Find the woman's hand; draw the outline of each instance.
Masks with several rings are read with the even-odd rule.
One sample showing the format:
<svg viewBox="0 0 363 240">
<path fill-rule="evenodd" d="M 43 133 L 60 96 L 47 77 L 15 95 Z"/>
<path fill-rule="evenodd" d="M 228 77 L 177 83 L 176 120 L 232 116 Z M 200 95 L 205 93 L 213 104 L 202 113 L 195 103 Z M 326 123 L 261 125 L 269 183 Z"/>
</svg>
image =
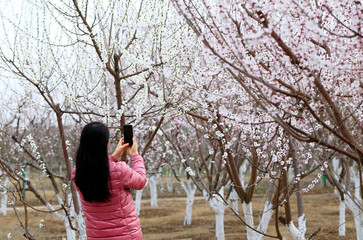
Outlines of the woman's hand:
<svg viewBox="0 0 363 240">
<path fill-rule="evenodd" d="M 116 160 L 121 156 L 128 147 L 129 145 L 129 143 L 124 144 L 124 138 L 121 138 L 113 154 L 112 155 Z"/>
<path fill-rule="evenodd" d="M 127 149 L 130 156 L 131 157 L 134 155 L 140 154 L 138 152 L 138 147 L 135 137 L 133 137 L 133 143 L 132 147 L 128 147 Z"/>
</svg>

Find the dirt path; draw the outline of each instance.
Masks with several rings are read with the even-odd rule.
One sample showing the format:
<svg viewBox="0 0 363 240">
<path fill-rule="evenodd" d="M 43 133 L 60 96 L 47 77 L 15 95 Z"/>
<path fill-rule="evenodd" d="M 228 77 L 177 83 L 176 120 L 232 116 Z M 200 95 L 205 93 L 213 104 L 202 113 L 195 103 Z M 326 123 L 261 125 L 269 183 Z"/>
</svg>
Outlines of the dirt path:
<svg viewBox="0 0 363 240">
<path fill-rule="evenodd" d="M 201 196 L 196 196 L 195 203 L 193 209 L 192 226 L 183 226 L 184 215 L 185 211 L 185 197 L 169 198 L 158 198 L 158 207 L 150 207 L 150 200 L 142 200 L 141 214 L 140 219 L 141 219 L 144 236 L 144 240 L 166 240 L 170 239 L 187 240 L 205 240 L 214 239 L 215 229 L 215 219 L 214 214 Z M 338 229 L 339 203 L 334 199 L 334 195 L 327 194 L 304 195 L 304 204 L 307 221 L 307 236 L 319 228 L 321 228 L 321 230 L 315 239 L 348 240 L 356 239 L 355 235 L 354 222 L 349 211 L 346 217 L 347 224 L 346 237 L 342 238 L 338 238 Z M 65 236 L 64 228 L 61 222 L 53 215 L 39 212 L 30 211 L 30 232 L 35 236 L 37 240 L 60 239 Z M 7 239 L 8 233 L 11 233 L 12 239 L 24 239 L 22 230 L 11 208 L 7 216 L 0 216 L 0 239 Z M 227 210 L 225 217 L 225 230 L 226 240 L 246 239 L 246 229 L 238 219 L 231 211 Z M 255 221 L 258 222 L 258 212 L 263 205 L 263 198 L 257 196 L 254 200 L 254 205 Z M 291 199 L 293 215 L 296 224 L 297 213 L 294 198 Z M 286 229 L 280 224 L 280 229 L 283 235 L 286 239 L 290 239 Z M 275 235 L 275 230 L 272 221 L 268 230 L 268 234 Z M 42 220 L 43 227 L 38 227 Z M 20 212 L 21 217 L 24 213 Z"/>
<path fill-rule="evenodd" d="M 184 217 L 185 206 L 183 201 L 160 201 L 159 208 L 143 207 L 141 211 L 141 218 L 145 240 L 187 239 L 200 240 L 215 239 L 215 221 L 214 214 L 210 209 L 203 198 L 199 198 L 195 203 L 193 210 L 192 225 L 187 227 L 182 225 Z M 354 224 L 351 214 L 347 212 L 346 217 L 347 222 L 346 237 L 338 237 L 339 213 L 339 203 L 333 198 L 331 194 L 320 194 L 316 195 L 308 195 L 304 196 L 304 200 L 305 212 L 307 220 L 307 232 L 306 237 L 320 227 L 321 230 L 315 239 L 327 239 L 331 240 L 356 239 L 355 235 Z M 227 210 L 225 217 L 225 230 L 226 240 L 246 239 L 246 228 L 230 210 Z M 263 201 L 262 197 L 256 197 L 254 202 L 255 224 L 259 221 L 257 212 L 262 210 L 263 205 Z M 297 225 L 297 212 L 293 209 L 297 209 L 293 197 L 291 201 L 292 213 Z M 285 227 L 280 224 L 280 231 L 286 239 L 291 239 Z M 274 222 L 272 219 L 268 233 L 275 236 Z M 267 237 L 264 239 L 273 239 Z"/>
<path fill-rule="evenodd" d="M 163 201 L 186 201 L 187 198 L 185 197 L 167 197 L 167 198 L 159 198 L 159 202 L 160 200 Z M 39 206 L 32 206 L 33 208 L 41 210 L 45 210 L 49 209 L 45 206 L 43 205 Z M 142 199 L 141 202 L 143 204 L 149 204 L 150 206 L 150 200 L 148 199 Z M 195 199 L 196 200 L 200 200 L 204 199 L 204 198 L 200 196 L 196 196 Z M 60 205 L 53 205 L 51 206 L 55 209 L 59 209 L 60 207 Z M 13 211 L 13 207 L 7 207 L 7 211 Z M 20 212 L 25 210 L 21 207 L 18 207 L 18 211 Z"/>
</svg>

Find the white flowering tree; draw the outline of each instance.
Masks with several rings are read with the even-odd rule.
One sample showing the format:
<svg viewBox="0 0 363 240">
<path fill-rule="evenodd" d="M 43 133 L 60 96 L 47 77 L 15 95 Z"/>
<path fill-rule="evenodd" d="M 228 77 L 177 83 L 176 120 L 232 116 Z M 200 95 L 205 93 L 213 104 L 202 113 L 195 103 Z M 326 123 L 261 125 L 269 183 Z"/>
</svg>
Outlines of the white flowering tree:
<svg viewBox="0 0 363 240">
<path fill-rule="evenodd" d="M 65 206 L 64 211 L 72 212 L 73 205 L 82 231 L 82 219 L 76 192 L 70 178 L 74 149 L 69 148 L 71 137 L 66 132 L 69 125 L 73 136 L 86 121 L 103 120 L 111 129 L 116 130 L 112 134 L 117 141 L 119 137 L 118 131 L 124 123 L 134 124 L 135 133 L 142 148 L 140 153 L 144 156 L 148 171 L 152 177 L 155 166 L 160 165 L 158 158 L 148 153 L 152 142 L 165 118 L 168 118 L 168 107 L 178 101 L 180 92 L 173 89 L 180 86 L 174 85 L 172 71 L 180 64 L 177 58 L 179 50 L 175 41 L 182 31 L 177 20 L 165 13 L 161 18 L 158 13 L 171 11 L 177 16 L 170 3 L 163 1 L 148 2 L 144 1 L 127 2 L 113 1 L 102 3 L 95 1 L 80 2 L 76 1 L 25 1 L 17 8 L 9 2 L 0 13 L 4 24 L 2 30 L 3 36 L 1 54 L 2 82 L 9 87 L 9 91 L 24 98 L 26 103 L 31 103 L 29 110 L 41 106 L 35 118 L 45 130 L 53 127 L 50 122 L 48 126 L 38 117 L 50 112 L 49 119 L 57 120 L 59 132 L 56 136 L 57 140 L 61 139 L 63 158 L 66 168 L 66 176 L 62 176 L 71 194 L 58 199 Z M 54 174 L 49 162 L 41 160 L 45 158 L 38 152 L 41 142 L 34 133 L 27 138 L 24 132 L 25 136 L 16 134 L 12 139 L 21 150 L 25 143 L 32 143 L 30 151 L 19 150 L 18 154 L 25 151 L 31 159 L 39 161 L 32 165 L 41 169 L 49 168 L 45 174 L 51 179 Z M 19 160 L 8 155 L 11 164 L 4 163 L 3 167 L 14 174 L 14 180 L 25 181 L 15 170 L 13 163 Z M 77 226 L 67 225 L 68 240 L 73 238 Z M 22 121 L 21 131 L 35 122 Z M 57 194 L 60 186 L 55 185 L 54 189 Z M 18 81 L 14 85 L 9 79 Z M 44 205 L 49 204 L 39 198 Z M 69 201 L 69 195 L 74 199 Z"/>
<path fill-rule="evenodd" d="M 145 160 L 149 178 L 148 184 L 150 188 L 152 206 L 157 206 L 156 175 L 161 163 L 156 154 L 146 153 L 165 118 L 169 116 L 169 107 L 178 104 L 181 86 L 172 82 L 186 71 L 180 68 L 184 64 L 180 57 L 185 53 L 176 47 L 182 39 L 181 35 L 186 27 L 180 25 L 180 20 L 170 2 L 162 1 L 138 1 L 130 2 L 110 1 L 106 3 L 69 1 L 63 1 L 56 5 L 50 1 L 48 6 L 60 12 L 61 18 L 73 25 L 72 31 L 79 33 L 75 36 L 79 42 L 85 43 L 92 48 L 95 54 L 89 55 L 104 72 L 107 78 L 113 81 L 114 89 L 110 93 L 116 97 L 116 106 L 113 111 L 116 118 L 110 119 L 112 127 L 120 127 L 126 123 L 133 123 L 140 142 L 140 146 L 144 146 L 141 153 Z M 136 206 L 139 206 L 142 191 L 137 191 Z M 89 111 L 81 114 L 94 114 Z M 157 148 L 151 149 L 157 153 Z M 64 28 L 69 28 L 65 23 Z"/>
<path fill-rule="evenodd" d="M 69 101 L 72 94 L 63 94 L 67 92 L 73 92 L 74 81 L 65 82 L 62 80 L 75 78 L 76 72 L 71 70 L 80 67 L 75 59 L 81 52 L 74 49 L 63 47 L 72 43 L 72 39 L 58 31 L 57 24 L 45 22 L 44 19 L 50 18 L 51 14 L 46 12 L 46 6 L 37 3 L 33 5 L 24 3 L 21 8 L 13 9 L 13 12 L 3 10 L 8 10 L 10 6 L 4 8 L 0 14 L 4 23 L 2 31 L 5 37 L 1 49 L 1 55 L 3 75 L 9 80 L 19 82 L 13 83 L 5 83 L 12 87 L 15 94 L 24 95 L 30 92 L 26 99 L 31 103 L 27 106 L 31 109 L 36 107 L 34 103 L 45 108 L 39 115 L 46 117 L 49 110 L 53 113 L 48 119 L 55 120 L 58 131 L 57 141 L 52 144 L 60 144 L 63 157 L 63 162 L 66 166 L 65 185 L 68 189 L 68 194 L 61 195 L 61 186 L 54 179 L 53 169 L 48 168 L 46 158 L 39 153 L 37 141 L 41 141 L 40 136 L 34 136 L 37 132 L 27 133 L 23 130 L 31 126 L 36 122 L 41 123 L 42 119 L 35 115 L 35 121 L 20 121 L 21 125 L 12 138 L 18 145 L 19 151 L 24 152 L 35 161 L 35 165 L 43 171 L 51 182 L 58 202 L 63 208 L 63 215 L 56 212 L 46 199 L 42 199 L 40 194 L 35 193 L 40 190 L 32 188 L 31 180 L 25 178 L 14 169 L 13 161 L 17 161 L 17 155 L 12 159 L 12 155 L 8 155 L 8 163 L 3 161 L 3 166 L 7 173 L 14 172 L 13 180 L 17 182 L 25 181 L 30 189 L 44 205 L 64 222 L 68 239 L 75 239 L 77 227 L 73 224 L 78 223 L 80 238 L 85 238 L 84 226 L 76 191 L 71 179 L 72 163 L 72 158 L 69 153 L 69 148 L 66 137 L 64 122 L 64 110 L 70 107 Z M 43 126 L 38 125 L 38 129 L 48 128 L 43 120 Z M 28 150 L 24 149 L 24 143 L 30 144 Z M 64 55 L 69 57 L 66 62 L 61 59 Z M 12 17 L 21 14 L 22 18 L 16 19 Z M 26 226 L 23 230 L 28 231 Z"/>
<path fill-rule="evenodd" d="M 59 145 L 59 139 L 57 136 L 57 129 L 51 123 L 52 119 L 42 111 L 44 117 L 40 119 L 36 118 L 31 111 L 27 111 L 26 107 L 20 107 L 16 109 L 3 108 L 9 110 L 14 110 L 15 116 L 10 115 L 14 112 L 5 112 L 8 117 L 11 116 L 10 121 L 5 121 L 1 129 L 1 154 L 0 169 L 5 173 L 8 178 L 5 182 L 5 189 L 7 192 L 7 201 L 4 207 L 6 209 L 8 203 L 14 207 L 14 211 L 21 226 L 24 230 L 24 236 L 30 239 L 35 239 L 35 235 L 29 231 L 29 220 L 30 216 L 29 209 L 37 211 L 39 206 L 31 206 L 28 202 L 28 197 L 30 193 L 34 195 L 38 202 L 47 208 L 46 212 L 53 214 L 58 218 L 63 221 L 68 239 L 76 239 L 76 231 L 81 239 L 85 235 L 82 217 L 80 220 L 74 210 L 69 187 L 69 182 L 63 170 L 59 168 L 59 164 L 62 160 L 62 149 Z M 18 208 L 16 206 L 20 204 L 23 207 L 24 217 L 20 217 Z M 54 193 L 47 196 L 43 194 L 43 190 L 50 190 Z M 39 177 L 30 178 L 29 171 Z M 48 182 L 50 187 L 43 188 Z M 38 178 L 42 179 L 40 185 Z M 74 129 L 68 129 L 67 132 Z M 53 203 L 55 199 L 57 204 Z M 76 219 L 78 223 L 77 227 Z"/>
</svg>

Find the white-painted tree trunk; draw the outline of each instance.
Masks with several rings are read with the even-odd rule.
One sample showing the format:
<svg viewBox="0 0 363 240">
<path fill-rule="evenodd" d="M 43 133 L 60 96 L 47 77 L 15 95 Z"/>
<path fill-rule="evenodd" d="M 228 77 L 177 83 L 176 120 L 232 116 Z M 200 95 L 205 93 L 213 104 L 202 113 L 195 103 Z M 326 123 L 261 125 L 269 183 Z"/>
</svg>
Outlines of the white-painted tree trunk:
<svg viewBox="0 0 363 240">
<path fill-rule="evenodd" d="M 247 204 L 244 202 L 243 201 L 242 205 L 245 218 L 246 223 L 251 227 L 254 229 L 254 224 L 252 208 L 252 202 L 251 202 Z M 247 239 L 252 239 L 251 236 L 252 238 L 254 234 L 252 233 L 254 232 L 251 228 L 247 227 L 246 226 L 247 230 Z"/>
<path fill-rule="evenodd" d="M 64 214 L 61 214 L 55 210 L 51 204 L 47 203 L 47 208 L 51 211 L 52 211 L 54 215 L 62 221 L 63 221 L 66 231 L 67 240 L 77 240 L 77 233 L 78 232 L 79 237 L 78 238 L 80 240 L 87 240 L 85 223 L 82 215 L 82 211 L 80 211 L 78 215 L 76 214 L 74 210 L 74 206 L 72 202 L 72 197 L 70 192 L 67 196 L 67 201 L 69 206 L 71 206 L 69 210 L 69 213 L 72 224 L 75 227 L 77 227 L 75 224 L 75 220 L 77 220 L 77 225 L 78 223 L 78 231 L 73 230 L 71 227 L 70 223 L 65 211 L 64 212 L 63 210 Z M 56 194 L 56 197 L 60 205 L 64 205 L 62 198 L 59 194 Z"/>
<path fill-rule="evenodd" d="M 143 190 L 149 182 L 149 180 L 148 178 L 144 188 L 140 190 L 135 190 L 135 202 L 134 200 L 135 208 L 136 212 L 138 216 L 140 216 L 141 204 L 141 202 Z"/>
<path fill-rule="evenodd" d="M 83 213 L 81 208 L 80 211 L 77 215 L 75 212 L 75 218 L 77 221 L 78 226 L 79 240 L 87 240 L 86 228 L 85 221 L 83 217 Z M 81 206 L 81 199 L 78 192 L 77 193 L 78 205 Z M 71 198 L 71 195 L 70 196 Z M 72 205 L 73 207 L 73 204 Z M 73 208 L 74 210 L 74 207 Z"/>
<path fill-rule="evenodd" d="M 63 223 L 64 221 L 64 223 L 66 230 L 67 240 L 76 240 L 76 232 L 73 230 L 72 229 L 68 220 L 67 217 L 65 217 Z"/>
<path fill-rule="evenodd" d="M 341 172 L 341 168 L 343 167 L 339 166 L 339 159 L 335 157 L 334 157 L 332 161 L 333 168 L 335 173 L 338 173 L 333 176 L 337 179 L 336 180 L 340 181 L 339 180 L 339 179 L 337 175 L 337 174 Z M 337 195 L 339 195 L 339 193 L 336 187 L 334 187 L 334 193 Z"/>
<path fill-rule="evenodd" d="M 140 216 L 141 205 L 141 201 L 142 197 L 143 189 L 139 190 L 135 190 L 135 209 L 138 216 Z"/>
<path fill-rule="evenodd" d="M 338 191 L 336 187 L 334 187 L 334 193 L 337 195 L 339 195 L 340 202 L 339 213 L 339 236 L 345 236 L 345 208 L 346 204 L 345 200 L 342 200 Z M 333 175 L 338 182 L 339 180 L 338 174 L 341 172 L 341 166 L 339 166 L 339 159 L 335 157 L 334 157 L 332 161 L 333 168 L 335 173 L 337 174 Z"/>
<path fill-rule="evenodd" d="M 26 166 L 25 169 L 25 177 L 26 179 L 30 179 L 30 166 Z"/>
<path fill-rule="evenodd" d="M 263 213 L 259 224 L 257 228 L 257 230 L 261 232 L 266 233 L 267 228 L 270 220 L 274 212 L 272 203 L 270 201 L 266 201 L 265 204 Z M 253 217 L 252 204 L 252 202 L 248 203 L 249 204 L 244 203 L 242 204 L 246 223 L 250 226 L 250 227 L 255 228 Z M 259 240 L 263 239 L 264 235 L 257 232 L 250 228 L 246 226 L 247 232 L 247 239 L 250 240 Z"/>
<path fill-rule="evenodd" d="M 289 231 L 291 235 L 294 240 L 305 240 L 306 226 L 306 220 L 305 215 L 301 215 L 303 216 L 298 217 L 298 225 L 299 229 L 298 227 L 297 229 L 292 220 L 291 222 L 286 225 L 287 230 Z"/>
<path fill-rule="evenodd" d="M 357 240 L 362 240 L 363 238 L 363 214 L 359 207 L 357 205 L 352 199 L 351 197 L 346 195 L 346 204 L 347 206 L 350 210 L 351 211 L 354 218 L 354 224 L 355 222 Z M 357 201 L 357 199 L 354 200 Z M 359 202 L 362 203 L 362 201 Z"/>
<path fill-rule="evenodd" d="M 157 178 L 156 176 L 156 183 L 159 179 L 160 180 L 159 183 L 160 192 L 164 192 L 165 186 L 164 188 L 164 183 L 163 183 L 161 175 L 162 171 L 161 167 L 160 169 L 159 167 L 158 173 L 156 174 Z"/>
<path fill-rule="evenodd" d="M 352 176 L 354 180 L 354 196 L 350 196 L 346 194 L 345 193 L 346 204 L 347 206 L 351 211 L 354 218 L 354 224 L 355 222 L 357 240 L 362 240 L 363 238 L 363 213 L 361 209 L 363 203 L 362 199 L 360 195 L 360 181 L 359 172 L 355 173 L 354 173 L 352 168 Z"/>
<path fill-rule="evenodd" d="M 340 218 L 339 220 L 340 224 L 344 223 L 344 224 L 339 226 L 339 236 L 345 236 L 345 206 L 347 206 L 352 213 L 354 220 L 356 231 L 357 240 L 363 240 L 363 213 L 362 209 L 363 203 L 362 199 L 360 195 L 360 180 L 359 171 L 357 172 L 355 171 L 355 167 L 354 165 L 350 167 L 351 179 L 354 184 L 354 193 L 350 192 L 350 194 L 344 194 L 345 204 L 340 199 L 340 210 L 339 214 Z M 339 166 L 339 159 L 334 157 L 333 162 L 333 168 L 335 172 L 339 174 L 341 171 L 341 166 Z M 339 180 L 338 174 L 332 176 L 334 176 L 337 181 Z M 342 182 L 342 188 L 346 190 L 346 187 Z M 335 190 L 335 193 L 338 194 L 338 191 Z"/>
<path fill-rule="evenodd" d="M 274 212 L 273 210 L 273 206 L 270 200 L 266 200 L 264 208 L 263 213 L 258 226 L 257 230 L 261 232 L 266 233 L 268 226 L 269 223 Z M 250 204 L 243 203 L 242 206 L 246 222 L 250 226 L 254 228 L 254 224 L 252 208 L 252 202 L 248 203 Z M 264 235 L 257 232 L 253 230 L 246 226 L 247 234 L 247 239 L 250 240 L 259 240 L 263 239 Z M 239 170 L 239 175 L 241 183 L 242 186 L 245 187 L 244 177 L 245 177 L 248 167 L 248 161 L 244 161 Z"/>
<path fill-rule="evenodd" d="M 158 206 L 157 199 L 157 177 L 156 175 L 152 175 L 149 179 L 150 195 L 150 201 L 151 207 L 156 207 Z"/>
<path fill-rule="evenodd" d="M 85 222 L 82 215 L 82 211 L 79 211 L 81 212 L 77 215 L 76 216 L 78 225 L 79 235 L 79 240 L 87 240 L 86 229 Z"/>
<path fill-rule="evenodd" d="M 184 225 L 191 225 L 192 221 L 192 210 L 194 202 L 194 198 L 196 190 L 197 189 L 195 184 L 189 179 L 187 181 L 187 187 L 182 180 L 180 183 L 187 195 L 186 205 L 186 209 L 184 221 Z"/>
<path fill-rule="evenodd" d="M 224 213 L 227 206 L 222 199 L 224 196 L 224 187 L 223 187 L 219 190 L 219 194 L 223 197 L 221 198 L 219 195 L 217 195 L 209 196 L 208 192 L 205 190 L 203 190 L 203 195 L 205 199 L 208 203 L 211 209 L 215 212 L 216 222 L 216 231 L 215 235 L 217 239 L 218 240 L 225 240 L 224 227 Z"/>
<path fill-rule="evenodd" d="M 194 202 L 194 194 L 190 194 L 188 195 L 187 196 L 186 205 L 186 209 L 184 221 L 184 225 L 191 225 L 192 221 L 192 210 Z"/>
<path fill-rule="evenodd" d="M 71 227 L 70 222 L 67 218 L 66 214 L 65 213 L 63 221 L 66 229 L 67 239 L 68 240 L 76 240 L 76 233 Z M 74 226 L 74 221 L 75 213 L 74 208 L 72 202 L 72 198 L 71 193 L 68 193 L 67 198 L 68 206 L 70 206 L 69 212 L 69 216 L 71 220 L 72 225 Z M 57 200 L 61 203 L 62 202 L 61 198 L 57 193 L 57 198 L 59 198 L 59 200 Z"/>
<path fill-rule="evenodd" d="M 232 210 L 233 209 L 235 213 L 239 214 L 238 201 L 239 203 L 240 199 L 237 193 L 234 188 L 231 191 L 230 198 L 232 206 Z"/>
<path fill-rule="evenodd" d="M 69 207 L 70 205 L 69 213 L 72 224 L 74 227 L 78 226 L 78 230 L 77 232 L 72 229 L 70 225 L 69 220 L 65 216 L 64 223 L 66 228 L 67 240 L 70 239 L 75 238 L 73 239 L 77 240 L 77 235 L 76 233 L 78 232 L 78 240 L 87 240 L 86 229 L 85 223 L 82 215 L 82 211 L 79 212 L 79 214 L 76 214 L 74 207 L 72 196 L 71 192 L 69 192 L 67 196 L 67 202 Z M 77 226 L 76 225 L 76 220 L 77 222 Z M 79 200 L 79 195 L 78 198 Z"/>
<path fill-rule="evenodd" d="M 50 203 L 46 203 L 48 204 L 46 205 L 49 210 L 53 212 L 53 214 L 63 222 L 66 230 L 67 240 L 76 240 L 76 231 L 72 230 L 68 219 L 65 211 L 63 211 L 64 213 L 64 215 L 56 211 Z M 57 197 L 58 202 L 61 206 L 65 204 L 64 203 L 61 196 L 58 194 L 56 194 L 56 199 Z M 74 211 L 71 206 L 71 209 L 69 209 L 69 213 L 71 216 L 71 220 L 72 218 L 72 213 L 74 216 Z M 68 195 L 67 197 L 69 197 Z"/>
<path fill-rule="evenodd" d="M 264 210 L 261 219 L 257 228 L 257 230 L 261 232 L 266 233 L 268 225 L 274 212 L 273 211 L 273 206 L 272 204 L 268 199 L 265 203 Z M 254 228 L 254 224 L 252 208 L 252 202 L 248 203 L 250 204 L 243 203 L 242 205 L 244 214 L 247 224 Z M 259 240 L 263 239 L 264 235 L 257 232 L 253 230 L 246 226 L 247 234 L 247 239 L 250 240 Z M 242 186 L 245 187 L 244 177 L 245 177 L 248 167 L 248 161 L 245 161 L 241 166 L 239 170 L 239 175 L 241 183 Z"/>
<path fill-rule="evenodd" d="M 245 184 L 244 180 L 248 167 L 248 161 L 244 161 L 241 165 L 239 169 L 239 176 L 241 184 L 242 187 L 245 188 Z M 238 195 L 234 185 L 233 188 L 231 195 L 231 199 L 232 205 L 233 210 L 237 213 L 239 213 L 238 204 L 238 202 L 240 199 Z"/>
<path fill-rule="evenodd" d="M 339 236 L 345 236 L 345 232 L 346 228 L 345 223 L 345 204 L 346 206 L 345 200 L 340 199 L 339 217 Z"/>
<path fill-rule="evenodd" d="M 273 209 L 273 205 L 270 201 L 266 201 L 265 204 L 262 216 L 258 228 L 257 226 L 257 230 L 261 232 L 266 233 L 269 223 L 274 212 Z M 249 239 L 258 240 L 262 240 L 264 236 L 264 235 L 254 231 L 252 238 Z"/>
<path fill-rule="evenodd" d="M 166 177 L 166 184 L 168 192 L 173 192 L 173 182 L 172 184 L 173 177 L 171 173 L 168 173 Z"/>
<path fill-rule="evenodd" d="M 306 218 L 304 213 L 302 216 L 298 217 L 298 223 L 299 231 L 302 237 L 305 238 L 304 236 L 305 236 L 307 228 L 306 227 Z"/>
<path fill-rule="evenodd" d="M 7 212 L 7 208 L 8 198 L 7 189 L 9 188 L 10 182 L 10 178 L 7 176 L 5 177 L 4 186 L 0 188 L 1 192 L 1 214 L 2 216 L 6 216 Z"/>
<path fill-rule="evenodd" d="M 224 225 L 224 211 L 222 212 L 217 212 L 215 213 L 216 221 L 216 236 L 217 240 L 225 240 Z"/>
<path fill-rule="evenodd" d="M 332 163 L 334 171 L 338 173 L 337 170 L 338 172 L 339 164 L 339 159 L 335 157 L 334 157 L 332 161 Z"/>
</svg>

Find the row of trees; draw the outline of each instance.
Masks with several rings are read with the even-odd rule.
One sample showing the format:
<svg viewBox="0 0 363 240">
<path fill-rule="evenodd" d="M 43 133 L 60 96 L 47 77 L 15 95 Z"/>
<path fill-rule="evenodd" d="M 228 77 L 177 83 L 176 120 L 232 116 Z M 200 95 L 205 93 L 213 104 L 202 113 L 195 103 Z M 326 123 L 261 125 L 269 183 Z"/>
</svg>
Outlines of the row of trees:
<svg viewBox="0 0 363 240">
<path fill-rule="evenodd" d="M 1 183 L 4 190 L 17 189 L 9 196 L 14 204 L 21 203 L 27 213 L 28 204 L 22 196 L 22 181 L 26 182 L 27 187 L 49 210 L 63 221 L 67 232 L 67 239 L 85 238 L 84 225 L 77 195 L 70 180 L 74 153 L 81 128 L 88 121 L 103 120 L 112 130 L 113 145 L 119 140 L 121 125 L 133 123 L 147 168 L 151 195 L 156 196 L 156 177 L 161 166 L 170 169 L 187 194 L 185 224 L 191 224 L 191 214 L 196 188 L 201 192 L 216 215 L 216 239 L 224 239 L 223 215 L 229 201 L 240 200 L 244 209 L 240 215 L 236 207 L 231 207 L 246 228 L 248 239 L 261 239 L 266 236 L 282 239 L 279 222 L 287 228 L 294 239 L 308 239 L 318 234 L 318 228 L 307 231 L 303 203 L 303 193 L 308 192 L 321 179 L 323 172 L 336 188 L 341 200 L 341 218 L 344 223 L 345 204 L 354 212 L 358 240 L 362 237 L 362 182 L 361 165 L 363 161 L 361 56 L 362 52 L 362 5 L 349 1 L 254 2 L 228 1 L 221 5 L 218 1 L 109 1 L 105 2 L 72 0 L 60 2 L 27 0 L 17 8 L 8 1 L 1 11 L 3 37 L 0 52 L 3 85 L 7 87 L 2 103 L 1 142 L 1 168 L 4 173 Z M 20 174 L 28 168 L 41 173 L 50 184 L 57 197 L 59 209 L 52 205 L 33 184 L 33 178 Z M 264 210 L 259 223 L 254 223 L 252 205 L 255 187 L 265 180 L 269 181 Z M 294 224 L 289 202 L 292 194 L 296 194 L 298 206 L 298 226 Z M 28 215 L 19 220 L 28 239 L 35 239 L 28 226 Z M 271 217 L 275 217 L 275 232 L 266 234 Z M 142 191 L 137 191 L 135 201 L 139 212 Z M 187 177 L 181 176 L 177 169 L 181 164 L 186 171 Z M 301 181 L 308 176 L 312 176 L 313 181 L 305 186 Z M 340 234 L 344 235 L 344 224 L 340 224 Z M 151 203 L 157 205 L 156 197 Z"/>
</svg>

